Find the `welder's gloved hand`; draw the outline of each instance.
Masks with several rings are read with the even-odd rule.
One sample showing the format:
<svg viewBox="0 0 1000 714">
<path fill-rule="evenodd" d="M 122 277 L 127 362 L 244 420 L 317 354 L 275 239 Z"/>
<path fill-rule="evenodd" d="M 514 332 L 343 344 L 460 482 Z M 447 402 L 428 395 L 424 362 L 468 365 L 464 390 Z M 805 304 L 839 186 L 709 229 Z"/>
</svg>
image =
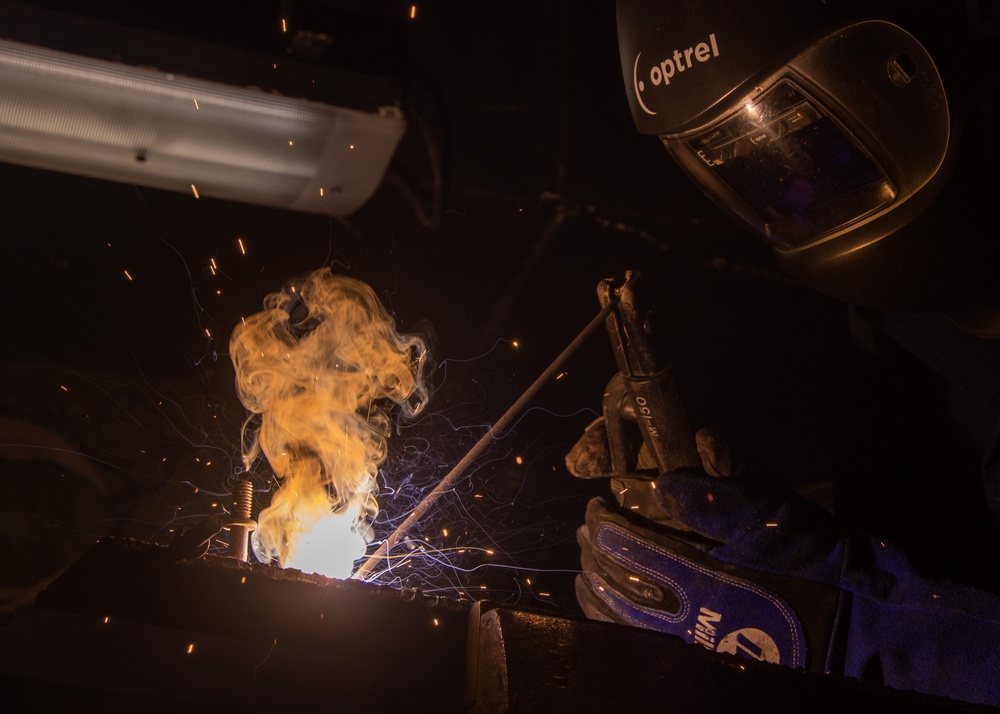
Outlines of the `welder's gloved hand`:
<svg viewBox="0 0 1000 714">
<path fill-rule="evenodd" d="M 586 616 L 666 632 L 710 649 L 816 671 L 844 674 L 890 687 L 1000 706 L 1000 649 L 1000 596 L 922 577 L 902 554 L 886 544 L 842 531 L 827 511 L 803 499 L 782 484 L 765 480 L 747 468 L 733 468 L 713 435 L 702 431 L 697 437 L 703 467 L 683 469 L 649 479 L 613 476 L 610 496 L 589 502 L 584 526 L 578 531 L 583 569 L 577 580 L 577 597 Z M 593 424 L 566 460 L 573 474 L 596 478 L 606 461 L 600 453 L 600 422 Z"/>
</svg>

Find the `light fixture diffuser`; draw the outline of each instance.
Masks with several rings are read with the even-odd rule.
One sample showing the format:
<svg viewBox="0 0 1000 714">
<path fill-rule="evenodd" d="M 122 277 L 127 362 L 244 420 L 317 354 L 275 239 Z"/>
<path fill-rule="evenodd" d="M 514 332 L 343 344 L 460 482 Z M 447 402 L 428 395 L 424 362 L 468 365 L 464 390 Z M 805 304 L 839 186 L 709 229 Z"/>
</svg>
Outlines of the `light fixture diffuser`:
<svg viewBox="0 0 1000 714">
<path fill-rule="evenodd" d="M 50 170 L 241 202 L 336 216 L 350 215 L 369 199 L 379 185 L 405 129 L 405 117 L 398 107 L 386 106 L 372 112 L 336 106 L 121 63 L 98 59 L 0 38 L 0 161 Z"/>
</svg>

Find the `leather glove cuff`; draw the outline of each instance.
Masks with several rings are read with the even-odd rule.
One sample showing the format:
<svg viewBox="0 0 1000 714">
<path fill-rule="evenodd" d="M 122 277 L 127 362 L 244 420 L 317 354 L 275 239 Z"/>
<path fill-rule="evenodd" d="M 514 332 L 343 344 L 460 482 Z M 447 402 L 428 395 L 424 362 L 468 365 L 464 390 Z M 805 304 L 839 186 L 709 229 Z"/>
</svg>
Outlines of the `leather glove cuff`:
<svg viewBox="0 0 1000 714">
<path fill-rule="evenodd" d="M 578 599 L 588 616 L 670 633 L 715 651 L 751 656 L 755 659 L 826 672 L 839 613 L 846 604 L 846 593 L 834 586 L 740 566 L 715 559 L 688 542 L 692 535 L 639 526 L 602 499 L 592 499 L 588 505 L 586 523 L 578 532 L 584 569 L 577 582 Z"/>
</svg>

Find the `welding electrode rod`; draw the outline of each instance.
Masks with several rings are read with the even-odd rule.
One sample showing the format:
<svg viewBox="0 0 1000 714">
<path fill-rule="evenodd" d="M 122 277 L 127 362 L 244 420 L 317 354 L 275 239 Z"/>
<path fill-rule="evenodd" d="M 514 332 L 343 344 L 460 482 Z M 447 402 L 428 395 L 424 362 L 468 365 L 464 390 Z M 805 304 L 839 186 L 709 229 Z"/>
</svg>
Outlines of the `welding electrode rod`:
<svg viewBox="0 0 1000 714">
<path fill-rule="evenodd" d="M 470 464 L 483 453 L 537 393 L 560 369 L 565 362 L 593 332 L 603 325 L 607 316 L 614 307 L 614 303 L 608 303 L 598 314 L 527 389 L 418 505 L 404 521 L 354 573 L 351 579 L 364 579 L 369 576 L 387 554 L 427 512 L 440 496 L 451 489 Z"/>
</svg>

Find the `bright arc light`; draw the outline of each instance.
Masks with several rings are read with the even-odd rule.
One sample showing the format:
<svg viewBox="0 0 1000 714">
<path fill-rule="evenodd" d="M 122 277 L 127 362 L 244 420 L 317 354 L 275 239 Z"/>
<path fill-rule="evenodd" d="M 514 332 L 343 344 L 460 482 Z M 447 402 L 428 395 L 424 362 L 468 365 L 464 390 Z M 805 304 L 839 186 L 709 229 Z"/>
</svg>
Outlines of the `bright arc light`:
<svg viewBox="0 0 1000 714">
<path fill-rule="evenodd" d="M 297 569 L 305 573 L 315 573 L 334 578 L 349 579 L 354 569 L 354 564 L 357 559 L 364 557 L 368 546 L 354 526 L 354 515 L 350 513 L 343 514 L 331 514 L 318 521 L 311 531 L 300 536 L 290 552 L 284 567 Z"/>
</svg>

